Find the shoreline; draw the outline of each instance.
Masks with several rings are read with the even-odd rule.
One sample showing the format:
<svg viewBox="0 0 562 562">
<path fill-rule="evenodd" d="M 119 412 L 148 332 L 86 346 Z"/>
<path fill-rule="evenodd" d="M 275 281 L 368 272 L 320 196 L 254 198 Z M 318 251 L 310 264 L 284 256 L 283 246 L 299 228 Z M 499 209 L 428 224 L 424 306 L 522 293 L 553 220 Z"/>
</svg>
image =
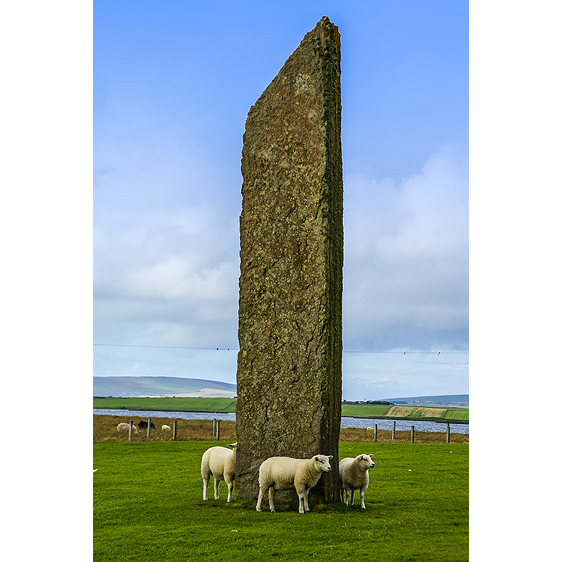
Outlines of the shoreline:
<svg viewBox="0 0 562 562">
<path fill-rule="evenodd" d="M 401 421 L 424 422 L 424 421 L 437 423 L 450 424 L 469 425 L 469 420 L 458 420 L 429 417 L 413 418 L 415 417 L 399 417 L 377 416 L 358 416 L 342 415 L 342 417 L 357 419 L 376 419 L 388 421 Z M 158 411 L 163 412 L 183 414 L 228 414 L 233 413 L 220 410 L 176 410 L 159 408 Z M 103 410 L 108 412 L 125 410 L 126 411 L 155 411 L 151 408 L 94 408 L 97 410 Z M 108 413 L 109 414 L 92 414 L 95 415 L 112 415 Z"/>
</svg>

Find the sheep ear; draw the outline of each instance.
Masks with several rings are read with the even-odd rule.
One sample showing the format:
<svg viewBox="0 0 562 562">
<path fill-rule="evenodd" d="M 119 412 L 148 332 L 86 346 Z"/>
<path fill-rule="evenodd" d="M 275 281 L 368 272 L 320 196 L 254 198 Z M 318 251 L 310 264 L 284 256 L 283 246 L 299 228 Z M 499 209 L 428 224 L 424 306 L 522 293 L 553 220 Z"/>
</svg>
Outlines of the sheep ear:
<svg viewBox="0 0 562 562">
<path fill-rule="evenodd" d="M 372 454 L 367 455 L 371 458 L 373 458 L 374 455 Z"/>
<path fill-rule="evenodd" d="M 333 457 L 333 455 L 329 455 L 328 458 L 328 459 L 332 459 Z"/>
</svg>

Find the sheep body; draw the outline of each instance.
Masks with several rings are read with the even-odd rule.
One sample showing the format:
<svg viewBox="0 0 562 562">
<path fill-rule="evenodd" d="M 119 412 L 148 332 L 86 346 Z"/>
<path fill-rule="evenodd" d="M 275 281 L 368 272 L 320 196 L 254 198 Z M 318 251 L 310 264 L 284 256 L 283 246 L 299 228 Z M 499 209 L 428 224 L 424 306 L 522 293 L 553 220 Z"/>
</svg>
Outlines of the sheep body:
<svg viewBox="0 0 562 562">
<path fill-rule="evenodd" d="M 171 427 L 168 425 L 164 425 L 166 424 L 162 425 L 161 430 L 167 430 L 165 431 L 171 430 Z"/>
<path fill-rule="evenodd" d="M 123 422 L 118 424 L 117 428 L 117 432 L 122 433 L 129 432 L 129 423 L 125 423 Z M 134 424 L 133 427 L 133 433 L 136 434 L 138 433 L 138 429 Z"/>
<path fill-rule="evenodd" d="M 354 458 L 345 458 L 340 461 L 339 465 L 339 469 L 341 485 L 341 497 L 345 504 L 349 506 L 349 497 L 351 492 L 351 506 L 354 502 L 355 490 L 360 490 L 361 508 L 366 509 L 364 501 L 364 495 L 369 483 L 369 476 L 368 469 L 372 468 L 376 465 L 372 460 L 373 455 L 361 454 Z"/>
<path fill-rule="evenodd" d="M 233 485 L 235 479 L 236 451 L 237 443 L 227 445 L 231 448 L 216 446 L 206 450 L 202 457 L 201 470 L 203 481 L 203 500 L 208 500 L 207 491 L 211 473 L 214 479 L 214 495 L 215 499 L 219 499 L 219 489 L 220 481 L 224 480 L 228 487 L 228 495 L 227 502 L 231 502 Z"/>
<path fill-rule="evenodd" d="M 318 482 L 323 472 L 329 472 L 331 468 L 329 460 L 334 456 L 316 455 L 310 459 L 298 459 L 287 457 L 270 457 L 261 464 L 259 471 L 259 492 L 256 511 L 261 511 L 261 504 L 265 493 L 269 490 L 269 505 L 271 513 L 275 511 L 274 500 L 275 491 L 294 487 L 299 497 L 299 514 L 309 510 L 308 497 L 310 489 Z"/>
</svg>

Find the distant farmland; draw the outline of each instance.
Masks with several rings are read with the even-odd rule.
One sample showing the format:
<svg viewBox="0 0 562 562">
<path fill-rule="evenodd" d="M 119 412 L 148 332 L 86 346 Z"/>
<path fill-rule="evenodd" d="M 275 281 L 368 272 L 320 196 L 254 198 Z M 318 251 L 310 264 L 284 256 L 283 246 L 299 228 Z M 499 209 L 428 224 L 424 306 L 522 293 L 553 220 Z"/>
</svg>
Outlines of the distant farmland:
<svg viewBox="0 0 562 562">
<path fill-rule="evenodd" d="M 165 398 L 104 398 L 94 397 L 93 402 L 93 409 L 116 409 L 148 411 L 231 413 L 235 413 L 236 399 L 226 398 L 197 398 L 187 397 Z M 356 405 L 344 404 L 342 408 L 342 416 L 349 417 L 438 421 L 453 421 L 457 423 L 469 423 L 469 409 L 459 408 L 376 405 L 360 404 Z"/>
<path fill-rule="evenodd" d="M 390 419 L 423 420 L 430 421 L 454 421 L 457 423 L 469 423 L 469 409 L 460 408 L 427 407 L 411 406 L 360 405 L 342 405 L 342 416 L 371 418 Z"/>
<path fill-rule="evenodd" d="M 157 397 L 151 398 L 124 398 L 110 397 L 106 398 L 94 397 L 93 404 L 93 409 L 113 409 L 162 411 L 191 412 L 234 413 L 235 409 L 236 400 L 231 398 L 205 398 L 189 397 L 161 398 Z"/>
</svg>

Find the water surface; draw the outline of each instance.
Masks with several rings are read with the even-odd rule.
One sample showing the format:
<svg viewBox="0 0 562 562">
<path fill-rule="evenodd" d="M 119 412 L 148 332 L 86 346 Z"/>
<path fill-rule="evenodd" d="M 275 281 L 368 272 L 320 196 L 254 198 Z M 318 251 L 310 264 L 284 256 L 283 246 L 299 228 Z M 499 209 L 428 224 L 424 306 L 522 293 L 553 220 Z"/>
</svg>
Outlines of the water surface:
<svg viewBox="0 0 562 562">
<path fill-rule="evenodd" d="M 105 409 L 93 409 L 93 415 L 108 415 L 144 417 L 190 419 L 199 419 L 210 420 L 214 419 L 221 420 L 236 421 L 235 413 L 180 412 L 156 411 L 119 410 Z M 393 420 L 387 420 L 349 417 L 341 417 L 341 428 L 373 428 L 376 423 L 377 428 L 383 430 L 390 430 L 393 426 Z M 413 425 L 415 431 L 430 432 L 446 432 L 446 422 L 396 420 L 396 430 L 401 431 L 409 431 Z M 469 424 L 460 424 L 450 423 L 450 433 L 469 434 Z"/>
</svg>

